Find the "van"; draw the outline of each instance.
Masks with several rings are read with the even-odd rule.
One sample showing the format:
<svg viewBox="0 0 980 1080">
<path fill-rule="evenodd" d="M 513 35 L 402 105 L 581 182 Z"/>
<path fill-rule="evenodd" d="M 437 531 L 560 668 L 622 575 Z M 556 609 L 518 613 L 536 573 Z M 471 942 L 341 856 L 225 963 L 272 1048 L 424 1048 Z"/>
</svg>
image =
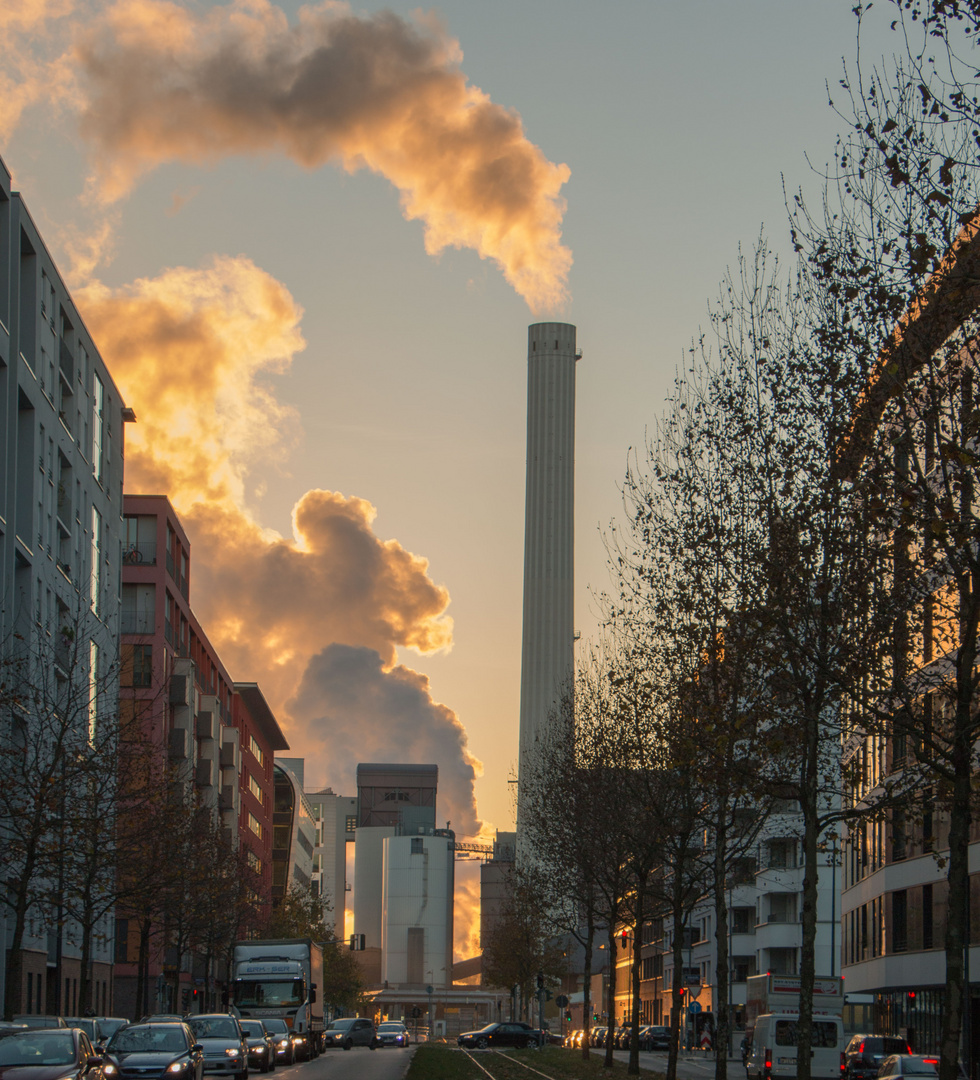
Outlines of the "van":
<svg viewBox="0 0 980 1080">
<path fill-rule="evenodd" d="M 798 1013 L 766 1013 L 757 1017 L 745 1066 L 747 1080 L 778 1080 L 782 1078 L 795 1078 L 797 1071 L 797 1037 Z M 812 1020 L 811 1077 L 815 1080 L 841 1080 L 842 1052 L 845 1044 L 842 1019 L 838 1016 L 815 1014 Z"/>
</svg>

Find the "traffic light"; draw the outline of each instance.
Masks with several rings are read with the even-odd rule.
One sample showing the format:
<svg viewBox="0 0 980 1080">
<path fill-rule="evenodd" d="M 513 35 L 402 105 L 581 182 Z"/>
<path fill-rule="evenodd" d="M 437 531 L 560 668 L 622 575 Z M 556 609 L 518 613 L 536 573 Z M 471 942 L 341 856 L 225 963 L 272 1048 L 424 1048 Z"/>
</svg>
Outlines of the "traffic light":
<svg viewBox="0 0 980 1080">
<path fill-rule="evenodd" d="M 566 1010 L 565 1017 L 566 1022 L 570 1022 L 572 1019 L 572 1014 L 570 1009 Z"/>
<path fill-rule="evenodd" d="M 182 990 L 182 1011 L 187 1012 L 190 1006 L 190 988 L 184 987 Z"/>
<path fill-rule="evenodd" d="M 621 934 L 621 944 L 623 949 L 625 950 L 627 946 L 628 938 L 628 932 L 624 929 Z"/>
<path fill-rule="evenodd" d="M 916 991 L 909 991 L 907 994 L 907 1000 L 910 1005 L 914 1005 L 916 997 Z"/>
<path fill-rule="evenodd" d="M 539 991 L 544 988 L 544 976 L 542 972 L 538 972 L 536 978 L 536 984 Z"/>
<path fill-rule="evenodd" d="M 679 991 L 679 996 L 682 1004 L 686 994 L 686 988 L 681 987 Z"/>
</svg>

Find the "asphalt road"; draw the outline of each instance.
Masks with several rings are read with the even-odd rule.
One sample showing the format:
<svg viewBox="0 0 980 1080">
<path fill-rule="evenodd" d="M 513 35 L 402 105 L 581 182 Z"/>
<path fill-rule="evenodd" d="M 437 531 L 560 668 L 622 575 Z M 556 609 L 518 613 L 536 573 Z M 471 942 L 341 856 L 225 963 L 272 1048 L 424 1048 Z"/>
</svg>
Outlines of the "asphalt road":
<svg viewBox="0 0 980 1080">
<path fill-rule="evenodd" d="M 373 1051 L 366 1047 L 355 1047 L 348 1051 L 337 1048 L 328 1049 L 316 1059 L 286 1067 L 281 1065 L 272 1073 L 263 1075 L 263 1080 L 401 1080 L 407 1071 L 415 1046 L 403 1049 L 390 1047 Z M 260 1075 L 251 1070 L 249 1080 Z"/>
</svg>

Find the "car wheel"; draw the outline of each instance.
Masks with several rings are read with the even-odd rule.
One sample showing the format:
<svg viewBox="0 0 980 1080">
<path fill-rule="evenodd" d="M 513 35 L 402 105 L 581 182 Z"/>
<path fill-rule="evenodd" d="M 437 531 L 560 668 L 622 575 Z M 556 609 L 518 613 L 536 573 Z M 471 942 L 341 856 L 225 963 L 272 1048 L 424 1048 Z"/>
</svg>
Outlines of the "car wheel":
<svg viewBox="0 0 980 1080">
<path fill-rule="evenodd" d="M 477 1049 L 488 1049 L 488 1041 L 486 1037 L 481 1037 L 477 1039 L 475 1044 Z"/>
<path fill-rule="evenodd" d="M 343 1049 L 346 1051 L 350 1051 L 353 1045 L 352 1039 L 348 1037 L 343 1044 Z"/>
<path fill-rule="evenodd" d="M 369 1049 L 373 1051 L 377 1049 L 378 1044 L 376 1040 L 372 1039 L 369 1045 Z"/>
</svg>

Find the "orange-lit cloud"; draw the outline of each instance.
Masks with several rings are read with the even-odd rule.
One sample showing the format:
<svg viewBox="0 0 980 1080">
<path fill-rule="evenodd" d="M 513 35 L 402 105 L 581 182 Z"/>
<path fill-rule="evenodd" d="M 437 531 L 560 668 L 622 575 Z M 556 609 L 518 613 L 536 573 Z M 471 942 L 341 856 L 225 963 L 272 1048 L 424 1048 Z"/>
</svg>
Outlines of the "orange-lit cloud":
<svg viewBox="0 0 980 1080">
<path fill-rule="evenodd" d="M 455 879 L 454 931 L 454 959 L 461 960 L 470 958 L 480 954 L 480 916 L 481 906 L 479 861 L 457 861 Z"/>
<path fill-rule="evenodd" d="M 351 173 L 363 167 L 384 176 L 399 190 L 404 217 L 424 223 L 426 250 L 434 256 L 447 247 L 470 248 L 494 262 L 535 311 L 563 305 L 572 253 L 560 243 L 564 202 L 559 192 L 570 175 L 567 166 L 553 164 L 525 135 L 519 114 L 494 103 L 460 71 L 461 47 L 434 18 L 418 16 L 410 23 L 389 12 L 359 18 L 344 4 L 329 2 L 301 8 L 295 23 L 268 0 L 238 0 L 196 13 L 167 0 L 119 0 L 79 34 L 76 54 L 84 96 L 80 129 L 91 145 L 97 195 L 109 202 L 127 193 L 140 175 L 166 161 L 208 163 L 229 155 L 282 153 L 309 169 L 333 160 Z"/>
<path fill-rule="evenodd" d="M 472 782 L 482 767 L 468 752 L 464 730 L 453 711 L 432 698 L 426 677 L 396 663 L 399 645 L 425 654 L 452 645 L 448 590 L 430 580 L 427 561 L 374 533 L 375 508 L 367 501 L 324 490 L 309 491 L 295 504 L 291 538 L 262 528 L 250 512 L 250 469 L 256 462 L 282 459 L 292 445 L 283 432 L 297 430 L 296 416 L 277 401 L 271 383 L 304 345 L 298 326 L 301 312 L 285 287 L 245 258 L 218 258 L 200 269 L 175 268 L 117 291 L 96 285 L 78 294 L 80 309 L 138 423 L 127 425 L 126 490 L 169 495 L 192 538 L 191 598 L 195 611 L 234 679 L 258 682 L 285 729 L 294 753 L 310 755 L 308 775 L 338 791 L 352 791 L 356 762 L 373 758 L 435 762 L 440 765 L 439 813 L 467 836 L 478 830 Z"/>
<path fill-rule="evenodd" d="M 32 106 L 43 105 L 50 109 L 74 99 L 74 65 L 63 53 L 68 45 L 69 17 L 75 13 L 76 0 L 0 0 L 0 33 L 3 45 L 0 61 L 0 138 L 8 139 L 20 122 L 25 111 Z"/>
</svg>

